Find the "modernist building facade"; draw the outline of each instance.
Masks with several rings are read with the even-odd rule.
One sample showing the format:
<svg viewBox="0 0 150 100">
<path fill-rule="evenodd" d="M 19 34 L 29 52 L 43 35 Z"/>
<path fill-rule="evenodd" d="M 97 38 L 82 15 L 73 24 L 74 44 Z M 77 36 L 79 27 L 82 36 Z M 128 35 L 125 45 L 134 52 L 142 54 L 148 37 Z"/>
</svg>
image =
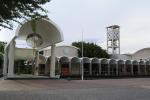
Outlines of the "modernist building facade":
<svg viewBox="0 0 150 100">
<path fill-rule="evenodd" d="M 21 40 L 26 41 L 28 36 L 32 34 L 33 32 L 31 27 L 30 26 L 30 21 L 26 21 L 22 22 L 22 25 L 19 25 L 16 31 L 15 35 L 6 46 L 5 49 L 4 62 L 3 71 L 3 75 L 9 77 L 14 77 L 15 75 L 28 74 L 32 74 L 36 76 L 47 76 L 54 77 L 57 75 L 59 75 L 63 77 L 72 76 L 81 76 L 82 68 L 82 64 L 83 66 L 83 70 L 84 76 L 125 76 L 150 75 L 150 64 L 149 57 L 150 49 L 148 48 L 143 49 L 138 51 L 132 55 L 125 55 L 119 56 L 121 60 L 112 59 L 108 59 L 90 58 L 86 57 L 80 58 L 78 56 L 78 48 L 73 46 L 56 46 L 56 44 L 62 41 L 63 41 L 63 37 L 62 33 L 56 24 L 49 20 L 43 19 L 41 19 L 36 22 L 37 30 L 35 31 L 39 34 L 42 39 L 42 44 L 38 46 L 35 50 L 38 56 L 34 56 L 33 51 L 33 49 L 25 48 L 17 48 L 16 46 L 16 42 L 17 40 Z M 27 72 L 20 72 L 20 68 L 25 68 L 23 69 Z M 33 69 L 32 65 L 34 65 L 34 69 L 31 73 L 31 68 Z M 50 47 L 50 49 L 44 49 L 48 47 Z M 41 54 L 39 53 L 44 52 Z"/>
<path fill-rule="evenodd" d="M 96 58 L 89 58 L 87 57 L 79 58 L 77 54 L 78 54 L 78 48 L 71 46 L 56 46 L 55 51 L 56 55 L 55 60 L 55 75 L 60 75 L 61 77 L 76 76 L 81 76 L 82 68 L 82 62 L 83 64 L 84 74 L 85 78 L 87 76 L 94 76 L 98 77 L 105 76 L 146 76 L 150 75 L 150 61 L 146 60 L 133 60 L 125 59 L 127 60 L 110 59 L 100 58 L 102 59 Z M 44 49 L 42 54 L 39 55 L 38 68 L 38 75 L 45 76 L 49 76 L 51 67 L 51 55 L 48 55 L 51 50 L 52 49 Z M 22 59 L 27 60 L 27 58 L 30 58 L 29 55 L 27 56 L 29 57 L 22 57 L 19 55 L 17 55 L 20 52 L 18 51 L 23 51 L 19 48 L 15 51 L 18 52 L 16 55 L 17 60 Z M 28 53 L 27 52 L 27 50 L 25 50 L 27 54 L 31 54 L 32 54 L 32 50 L 30 49 L 28 49 Z"/>
</svg>

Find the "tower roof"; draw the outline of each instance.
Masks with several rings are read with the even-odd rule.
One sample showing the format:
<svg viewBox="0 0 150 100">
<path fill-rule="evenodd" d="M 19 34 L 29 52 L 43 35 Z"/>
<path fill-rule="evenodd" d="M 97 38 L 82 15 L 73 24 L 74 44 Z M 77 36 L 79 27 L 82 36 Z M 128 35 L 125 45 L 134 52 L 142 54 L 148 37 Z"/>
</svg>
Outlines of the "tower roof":
<svg viewBox="0 0 150 100">
<path fill-rule="evenodd" d="M 109 28 L 113 28 L 113 29 L 121 27 L 118 25 L 113 25 L 111 26 L 106 27 Z"/>
</svg>

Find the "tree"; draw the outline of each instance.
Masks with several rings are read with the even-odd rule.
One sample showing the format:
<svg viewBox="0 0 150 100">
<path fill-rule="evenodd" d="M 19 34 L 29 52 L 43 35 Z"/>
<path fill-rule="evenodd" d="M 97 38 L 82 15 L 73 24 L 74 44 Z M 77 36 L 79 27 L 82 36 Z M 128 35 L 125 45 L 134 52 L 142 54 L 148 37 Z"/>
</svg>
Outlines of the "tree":
<svg viewBox="0 0 150 100">
<path fill-rule="evenodd" d="M 84 49 L 83 56 L 85 57 L 89 57 L 90 58 L 94 57 L 101 58 L 109 58 L 109 54 L 103 49 L 99 46 L 93 43 L 89 43 L 83 42 L 83 51 Z M 82 55 L 82 42 L 74 42 L 73 41 L 72 46 L 75 46 L 79 48 L 78 53 L 79 57 L 81 57 Z"/>
<path fill-rule="evenodd" d="M 6 42 L 0 42 L 0 53 L 3 54 L 4 53 L 4 49 L 6 44 Z"/>
<path fill-rule="evenodd" d="M 0 53 L 0 77 L 2 74 L 3 66 L 3 62 L 4 58 L 3 60 L 3 54 Z"/>
<path fill-rule="evenodd" d="M 6 28 L 12 29 L 13 28 L 12 25 L 12 21 L 19 23 L 21 23 L 17 20 L 22 18 L 26 19 L 35 17 L 35 16 L 39 18 L 40 17 L 47 17 L 46 12 L 48 11 L 44 9 L 40 6 L 42 5 L 50 1 L 51 0 L 0 0 L 0 5 L 1 3 L 0 10 L 1 10 L 0 13 L 0 26 Z M 45 13 L 40 13 L 40 12 L 44 12 Z"/>
</svg>

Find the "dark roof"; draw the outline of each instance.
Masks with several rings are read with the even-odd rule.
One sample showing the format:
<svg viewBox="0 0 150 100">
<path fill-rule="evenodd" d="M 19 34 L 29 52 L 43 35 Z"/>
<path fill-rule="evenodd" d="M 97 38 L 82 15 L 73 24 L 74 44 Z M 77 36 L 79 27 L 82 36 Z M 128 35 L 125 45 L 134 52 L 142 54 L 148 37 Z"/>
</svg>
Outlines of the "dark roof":
<svg viewBox="0 0 150 100">
<path fill-rule="evenodd" d="M 113 25 L 106 28 L 111 28 L 116 29 L 114 28 L 118 28 L 121 27 L 117 25 Z"/>
</svg>

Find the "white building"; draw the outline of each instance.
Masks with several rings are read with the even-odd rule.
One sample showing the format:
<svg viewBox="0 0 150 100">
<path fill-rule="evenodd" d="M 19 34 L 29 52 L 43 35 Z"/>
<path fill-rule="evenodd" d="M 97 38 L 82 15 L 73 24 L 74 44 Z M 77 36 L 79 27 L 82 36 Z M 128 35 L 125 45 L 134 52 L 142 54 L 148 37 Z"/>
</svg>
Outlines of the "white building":
<svg viewBox="0 0 150 100">
<path fill-rule="evenodd" d="M 146 60 L 150 60 L 150 48 L 145 48 L 141 49 L 132 54 L 132 59 L 137 60 L 141 60 L 139 59 Z"/>
<path fill-rule="evenodd" d="M 80 49 L 74 46 L 56 46 L 55 49 L 55 56 L 58 57 L 66 56 L 67 57 L 78 57 L 78 49 Z M 51 49 L 45 49 L 43 50 L 43 54 L 46 58 L 47 57 L 51 56 Z"/>
<path fill-rule="evenodd" d="M 139 59 L 146 60 L 150 60 L 150 48 L 145 48 L 141 49 L 132 54 L 124 54 L 118 55 L 118 59 L 125 60 L 129 59 L 130 60 L 141 60 Z"/>
<path fill-rule="evenodd" d="M 34 32 L 32 25 L 34 21 L 32 20 L 26 20 L 21 23 L 23 24 L 19 24 L 16 30 L 15 35 L 8 43 L 5 48 L 4 63 L 3 71 L 3 75 L 7 77 L 14 77 L 15 75 L 15 59 L 27 59 L 31 57 L 31 54 L 33 59 L 34 58 L 34 71 L 33 71 L 35 76 L 38 76 L 38 64 L 39 58 L 38 53 L 40 50 L 48 47 L 51 46 L 51 58 L 50 71 L 49 76 L 51 77 L 55 77 L 55 45 L 58 43 L 63 41 L 63 35 L 61 31 L 55 23 L 50 20 L 44 19 L 39 19 L 34 23 L 35 25 L 36 30 Z M 34 47 L 35 56 L 33 56 L 31 53 L 32 50 L 24 49 L 20 49 L 16 48 L 17 40 L 26 41 L 27 45 L 28 43 Z"/>
</svg>

